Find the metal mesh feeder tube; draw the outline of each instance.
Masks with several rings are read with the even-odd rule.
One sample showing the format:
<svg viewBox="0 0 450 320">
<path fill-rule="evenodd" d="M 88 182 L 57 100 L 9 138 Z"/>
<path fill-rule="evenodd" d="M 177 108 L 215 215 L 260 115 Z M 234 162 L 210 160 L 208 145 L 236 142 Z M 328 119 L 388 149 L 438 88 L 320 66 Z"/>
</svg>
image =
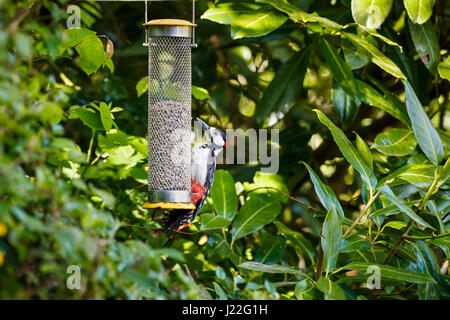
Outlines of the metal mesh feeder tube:
<svg viewBox="0 0 450 320">
<path fill-rule="evenodd" d="M 144 206 L 145 208 L 182 209 L 191 209 L 195 206 L 190 203 L 191 191 L 191 57 L 192 37 L 194 24 L 186 20 L 163 19 L 161 20 L 153 20 L 145 24 L 148 34 L 147 45 L 149 50 L 148 123 L 148 201 Z"/>
</svg>

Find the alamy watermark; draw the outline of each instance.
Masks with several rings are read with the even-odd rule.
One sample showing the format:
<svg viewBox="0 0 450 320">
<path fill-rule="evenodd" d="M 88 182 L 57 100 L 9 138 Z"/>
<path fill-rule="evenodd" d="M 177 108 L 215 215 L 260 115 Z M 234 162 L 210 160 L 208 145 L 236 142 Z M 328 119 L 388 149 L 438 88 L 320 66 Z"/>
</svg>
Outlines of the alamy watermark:
<svg viewBox="0 0 450 320">
<path fill-rule="evenodd" d="M 375 265 L 369 265 L 367 269 L 366 274 L 370 274 L 370 276 L 368 277 L 366 282 L 367 288 L 372 289 L 381 289 L 381 271 L 379 266 Z"/>
<path fill-rule="evenodd" d="M 216 159 L 217 164 L 241 164 L 260 165 L 261 172 L 276 174 L 279 169 L 279 154 L 280 150 L 279 141 L 279 129 L 255 129 L 251 128 L 246 130 L 240 129 L 225 129 L 226 139 L 226 146 Z M 187 159 L 179 158 L 180 150 L 184 148 L 192 142 L 195 144 L 202 140 L 202 124 L 198 121 L 194 121 L 194 132 L 192 133 L 181 130 L 176 130 L 168 137 L 174 146 L 171 159 L 174 164 L 178 165 L 183 161 L 187 161 Z M 210 138 L 206 131 L 203 136 L 203 141 L 207 142 Z"/>
<path fill-rule="evenodd" d="M 81 8 L 77 5 L 69 5 L 66 12 L 70 15 L 69 16 L 66 21 L 66 25 L 68 29 L 79 28 L 81 27 Z"/>
<path fill-rule="evenodd" d="M 81 270 L 80 266 L 76 265 L 71 265 L 67 267 L 66 273 L 70 274 L 67 279 L 66 282 L 67 288 L 70 290 L 75 290 L 73 289 L 80 290 L 81 288 Z"/>
</svg>

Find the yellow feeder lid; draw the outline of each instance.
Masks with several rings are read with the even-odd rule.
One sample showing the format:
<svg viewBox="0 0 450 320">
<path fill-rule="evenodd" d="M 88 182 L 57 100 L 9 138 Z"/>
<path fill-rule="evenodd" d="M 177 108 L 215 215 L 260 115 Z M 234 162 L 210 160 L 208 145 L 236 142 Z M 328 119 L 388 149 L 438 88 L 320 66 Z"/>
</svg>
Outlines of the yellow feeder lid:
<svg viewBox="0 0 450 320">
<path fill-rule="evenodd" d="M 197 25 L 189 21 L 180 19 L 155 19 L 143 24 L 143 26 L 181 26 L 192 27 L 196 27 Z"/>
<path fill-rule="evenodd" d="M 144 210 L 145 209 L 156 209 L 160 208 L 161 209 L 166 209 L 170 210 L 175 209 L 181 209 L 192 210 L 196 208 L 194 204 L 190 203 L 180 203 L 182 202 L 174 203 L 167 202 L 149 203 L 148 202 L 143 205 Z"/>
</svg>

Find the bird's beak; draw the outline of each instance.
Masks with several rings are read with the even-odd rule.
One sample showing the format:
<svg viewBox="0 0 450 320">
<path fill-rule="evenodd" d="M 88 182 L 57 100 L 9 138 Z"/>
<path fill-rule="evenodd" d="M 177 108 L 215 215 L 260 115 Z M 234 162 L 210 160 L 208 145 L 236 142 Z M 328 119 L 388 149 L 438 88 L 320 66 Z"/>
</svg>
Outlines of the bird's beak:
<svg viewBox="0 0 450 320">
<path fill-rule="evenodd" d="M 204 130 L 208 132 L 210 131 L 210 127 L 201 119 L 197 117 L 196 119 L 201 123 L 203 128 L 204 128 Z"/>
</svg>

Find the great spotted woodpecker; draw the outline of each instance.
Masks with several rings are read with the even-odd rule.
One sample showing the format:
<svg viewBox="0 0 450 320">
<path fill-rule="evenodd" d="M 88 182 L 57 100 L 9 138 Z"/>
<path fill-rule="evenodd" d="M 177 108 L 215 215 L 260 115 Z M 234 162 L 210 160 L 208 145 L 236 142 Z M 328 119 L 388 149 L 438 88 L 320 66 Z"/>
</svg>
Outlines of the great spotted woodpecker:
<svg viewBox="0 0 450 320">
<path fill-rule="evenodd" d="M 179 231 L 190 225 L 202 207 L 208 195 L 213 182 L 216 166 L 216 158 L 226 145 L 226 135 L 222 130 L 208 126 L 205 122 L 197 117 L 206 133 L 207 138 L 207 142 L 203 142 L 196 145 L 193 149 L 192 155 L 191 178 L 191 202 L 197 207 L 192 210 L 184 210 L 180 209 L 171 211 L 165 216 L 165 222 L 164 229 Z"/>
</svg>

